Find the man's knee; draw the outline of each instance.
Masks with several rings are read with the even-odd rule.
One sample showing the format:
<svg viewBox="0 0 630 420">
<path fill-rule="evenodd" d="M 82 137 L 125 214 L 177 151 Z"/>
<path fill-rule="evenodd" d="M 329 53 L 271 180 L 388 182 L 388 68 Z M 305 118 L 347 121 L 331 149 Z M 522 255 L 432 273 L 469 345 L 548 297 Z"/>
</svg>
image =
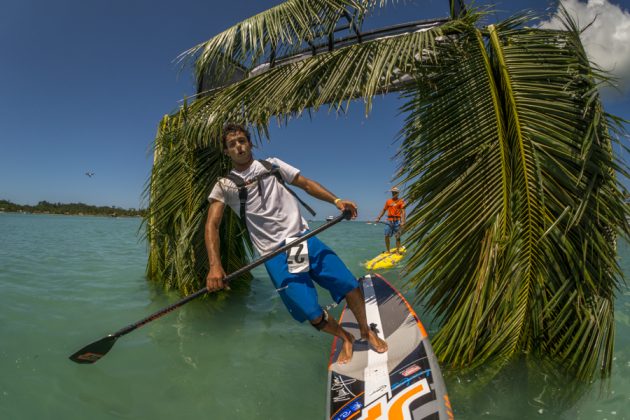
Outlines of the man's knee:
<svg viewBox="0 0 630 420">
<path fill-rule="evenodd" d="M 361 296 L 361 295 L 357 293 L 361 293 L 361 289 L 360 286 L 357 285 L 357 286 L 348 291 L 345 296 L 346 300 L 349 296 L 351 298 L 354 296 Z"/>
<path fill-rule="evenodd" d="M 310 321 L 314 328 L 315 328 L 320 331 L 324 329 L 328 323 L 328 318 L 329 320 L 328 314 L 326 310 L 323 310 L 323 312 L 321 316 L 315 319 Z"/>
</svg>

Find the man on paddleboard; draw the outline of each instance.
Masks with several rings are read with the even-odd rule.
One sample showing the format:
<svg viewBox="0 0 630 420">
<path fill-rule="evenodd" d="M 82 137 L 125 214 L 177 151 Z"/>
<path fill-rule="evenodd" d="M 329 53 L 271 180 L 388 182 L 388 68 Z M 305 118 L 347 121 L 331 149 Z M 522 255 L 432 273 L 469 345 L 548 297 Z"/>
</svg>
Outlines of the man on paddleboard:
<svg viewBox="0 0 630 420">
<path fill-rule="evenodd" d="M 264 161 L 253 160 L 251 136 L 245 127 L 235 124 L 228 124 L 224 127 L 222 141 L 225 154 L 231 159 L 233 168 L 229 175 L 219 180 L 214 186 L 209 196 L 210 205 L 205 228 L 205 242 L 209 260 L 209 271 L 207 275 L 207 290 L 212 291 L 224 288 L 226 274 L 221 264 L 220 251 L 219 228 L 226 203 L 245 221 L 252 243 L 262 256 L 304 234 L 309 228 L 301 214 L 297 198 L 285 183 L 301 188 L 313 197 L 334 204 L 340 211 L 350 211 L 354 219 L 358 213 L 354 202 L 338 198 L 320 184 L 303 176 L 298 169 L 276 158 L 271 158 Z M 358 321 L 362 338 L 367 340 L 374 350 L 381 353 L 387 350 L 387 343 L 376 335 L 368 326 L 364 306 L 364 299 L 356 279 L 335 253 L 315 236 L 265 262 L 265 267 L 275 287 L 293 318 L 300 322 L 307 320 L 317 329 L 339 337 L 344 343 L 337 363 L 347 363 L 352 357 L 354 337 L 340 326 L 338 322 L 319 305 L 317 294 L 313 281 L 329 291 L 332 297 L 337 303 L 345 298 L 348 306 Z"/>
<path fill-rule="evenodd" d="M 396 252 L 401 254 L 401 242 L 400 244 L 401 229 L 405 223 L 405 203 L 403 199 L 399 198 L 399 190 L 396 186 L 391 189 L 392 198 L 387 200 L 383 209 L 374 222 L 379 222 L 384 213 L 388 212 L 388 222 L 384 232 L 386 248 L 387 252 L 390 252 L 390 237 L 395 235 L 396 245 Z"/>
</svg>

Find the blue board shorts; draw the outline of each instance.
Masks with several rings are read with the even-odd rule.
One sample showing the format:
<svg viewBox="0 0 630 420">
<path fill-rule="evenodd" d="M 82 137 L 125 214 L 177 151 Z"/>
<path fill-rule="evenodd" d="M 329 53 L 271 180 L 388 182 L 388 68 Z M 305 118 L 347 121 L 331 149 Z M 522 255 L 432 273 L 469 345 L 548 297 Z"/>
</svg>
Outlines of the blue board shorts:
<svg viewBox="0 0 630 420">
<path fill-rule="evenodd" d="M 397 238 L 401 237 L 400 236 L 400 222 L 401 221 L 398 220 L 394 221 L 388 221 L 388 222 L 384 230 L 384 235 L 388 237 L 394 236 Z"/>
<path fill-rule="evenodd" d="M 337 255 L 328 247 L 316 237 L 312 237 L 307 240 L 309 260 L 309 271 L 298 273 L 288 273 L 287 253 L 282 253 L 266 262 L 265 266 L 274 286 L 280 295 L 283 302 L 294 319 L 300 322 L 315 320 L 322 315 L 323 310 L 318 301 L 317 293 L 313 281 L 330 292 L 332 299 L 338 304 L 347 293 L 359 286 L 357 280 Z"/>
</svg>

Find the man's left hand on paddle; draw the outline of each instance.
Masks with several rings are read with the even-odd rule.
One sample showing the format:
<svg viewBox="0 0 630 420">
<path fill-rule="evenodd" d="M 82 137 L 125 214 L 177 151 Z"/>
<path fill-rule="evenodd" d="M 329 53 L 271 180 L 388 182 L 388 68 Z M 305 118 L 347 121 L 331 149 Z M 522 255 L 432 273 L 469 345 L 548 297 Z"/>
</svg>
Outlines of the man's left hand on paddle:
<svg viewBox="0 0 630 420">
<path fill-rule="evenodd" d="M 351 218 L 354 219 L 357 217 L 358 212 L 356 204 L 354 202 L 347 200 L 340 200 L 335 204 L 338 209 L 342 211 L 343 211 L 347 210 L 351 212 Z"/>
</svg>

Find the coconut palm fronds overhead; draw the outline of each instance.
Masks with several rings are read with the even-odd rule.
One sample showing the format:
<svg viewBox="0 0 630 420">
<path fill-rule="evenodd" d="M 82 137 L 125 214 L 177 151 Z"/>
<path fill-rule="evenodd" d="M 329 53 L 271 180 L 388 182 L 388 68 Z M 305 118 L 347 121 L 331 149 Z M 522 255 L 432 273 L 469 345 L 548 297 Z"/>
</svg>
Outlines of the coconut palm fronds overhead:
<svg viewBox="0 0 630 420">
<path fill-rule="evenodd" d="M 472 15 L 462 20 L 450 21 L 438 26 L 351 45 L 272 68 L 258 75 L 240 81 L 200 98 L 190 105 L 191 116 L 184 128 L 187 133 L 185 137 L 201 145 L 206 144 L 219 137 L 222 122 L 229 120 L 245 122 L 255 127 L 263 134 L 270 118 L 286 119 L 299 115 L 307 110 L 316 110 L 325 104 L 341 111 L 352 99 L 363 98 L 368 113 L 374 96 L 398 89 L 413 79 L 413 72 L 419 62 L 429 62 L 435 59 L 433 52 L 434 46 L 445 39 L 447 34 L 455 34 L 475 21 L 476 17 Z"/>
<path fill-rule="evenodd" d="M 283 65 L 338 48 L 379 38 L 436 26 L 448 22 L 449 17 L 412 22 L 375 30 L 363 31 L 363 21 L 374 9 L 385 7 L 388 1 L 344 0 L 289 0 L 275 7 L 244 20 L 210 39 L 192 48 L 180 55 L 180 60 L 185 63 L 193 62 L 198 84 L 198 92 L 201 94 L 233 84 L 245 78 L 254 76 L 274 67 Z M 461 13 L 461 8 L 455 7 L 451 13 Z"/>
<path fill-rule="evenodd" d="M 583 53 L 576 28 L 567 16 L 567 31 L 550 31 L 502 25 L 488 27 L 487 31 L 473 29 L 453 43 L 437 45 L 436 54 L 442 58 L 434 70 L 433 91 L 420 84 L 408 90 L 401 156 L 405 182 L 409 182 L 409 202 L 416 207 L 408 219 L 411 248 L 406 269 L 424 302 L 442 319 L 442 327 L 434 339 L 435 350 L 445 362 L 456 367 L 476 367 L 491 361 L 506 361 L 518 355 L 532 353 L 555 361 L 585 380 L 596 372 L 609 375 L 614 335 L 614 290 L 623 279 L 616 258 L 615 231 L 628 235 L 627 211 L 616 173 L 627 174 L 626 166 L 612 155 L 611 120 L 604 113 L 594 87 L 606 78 L 594 71 Z"/>
<path fill-rule="evenodd" d="M 352 0 L 289 0 L 277 6 L 246 19 L 204 42 L 188 50 L 179 57 L 183 60 L 194 60 L 197 79 L 212 77 L 214 84 L 220 85 L 224 81 L 229 80 L 234 71 L 247 72 L 263 62 L 297 51 L 303 44 L 313 42 L 322 37 L 326 37 L 334 32 L 340 20 L 345 20 L 350 29 L 354 26 L 358 25 L 367 11 L 378 6 L 374 1 Z"/>
<path fill-rule="evenodd" d="M 229 170 L 221 150 L 221 128 L 226 121 L 235 121 L 253 126 L 259 136 L 266 135 L 267 125 L 272 117 L 286 120 L 326 104 L 340 108 L 352 98 L 365 97 L 369 107 L 373 94 L 385 92 L 397 82 L 414 61 L 431 59 L 431 47 L 442 34 L 441 26 L 422 30 L 402 33 L 397 36 L 367 41 L 284 64 L 217 89 L 196 99 L 165 120 L 160 129 L 156 141 L 156 158 L 151 182 L 146 191 L 151 196 L 150 215 L 147 219 L 148 235 L 161 238 L 160 246 L 152 247 L 149 271 L 150 277 L 171 281 L 180 288 L 189 290 L 205 276 L 203 265 L 207 259 L 202 241 L 195 247 L 182 245 L 188 240 L 199 240 L 207 204 L 205 200 L 214 181 Z M 230 220 L 229 232 L 236 233 L 245 241 L 243 247 L 230 253 L 243 264 L 251 246 L 238 219 Z M 206 62 L 201 56 L 197 68 L 204 68 L 205 63 L 220 60 L 234 40 L 220 47 L 215 38 L 210 49 L 218 53 Z M 230 58 L 231 63 L 243 58 L 238 53 Z M 182 238 L 182 232 L 199 235 Z M 229 235 L 221 238 L 221 243 L 228 243 Z M 321 2 L 332 7 L 336 2 Z M 226 212 L 226 218 L 232 217 L 231 212 Z M 201 156 L 207 156 L 206 162 L 201 160 Z M 351 3 L 339 2 L 344 7 Z M 455 27 L 462 23 L 449 23 Z M 368 9 L 362 6 L 361 13 Z"/>
<path fill-rule="evenodd" d="M 442 362 L 456 368 L 471 368 L 495 362 L 499 365 L 526 354 L 542 357 L 584 379 L 610 372 L 614 330 L 614 293 L 622 278 L 615 246 L 617 234 L 628 238 L 627 207 L 623 201 L 625 190 L 617 178 L 628 177 L 628 169 L 614 154 L 615 133 L 626 133 L 616 118 L 604 112 L 596 87 L 608 80 L 586 58 L 575 23 L 566 16 L 566 31 L 553 31 L 525 27 L 532 16 L 525 14 L 483 29 L 476 26 L 480 15 L 470 11 L 458 18 L 412 25 L 395 32 L 373 34 L 356 42 L 333 42 L 334 48 L 318 48 L 342 16 L 351 27 L 380 2 L 320 1 L 290 1 L 247 20 L 185 53 L 186 57 L 196 60 L 195 70 L 201 79 L 219 69 L 211 88 L 168 118 L 156 141 L 156 160 L 150 185 L 151 204 L 147 223 L 151 248 L 149 275 L 189 291 L 201 286 L 208 271 L 202 232 L 207 205 L 206 198 L 215 179 L 229 169 L 220 145 L 221 129 L 226 120 L 244 123 L 264 137 L 272 117 L 283 123 L 326 106 L 343 113 L 352 100 L 362 98 L 369 114 L 374 95 L 403 91 L 403 111 L 407 117 L 401 132 L 400 182 L 407 184 L 410 213 L 406 229 L 408 237 L 406 276 L 429 309 L 437 314 L 441 328 L 432 341 Z M 221 239 L 224 265 L 241 266 L 252 248 L 236 215 L 226 212 Z M 356 12 L 351 20 L 343 17 L 352 7 Z M 300 53 L 305 46 L 316 51 Z"/>
</svg>

